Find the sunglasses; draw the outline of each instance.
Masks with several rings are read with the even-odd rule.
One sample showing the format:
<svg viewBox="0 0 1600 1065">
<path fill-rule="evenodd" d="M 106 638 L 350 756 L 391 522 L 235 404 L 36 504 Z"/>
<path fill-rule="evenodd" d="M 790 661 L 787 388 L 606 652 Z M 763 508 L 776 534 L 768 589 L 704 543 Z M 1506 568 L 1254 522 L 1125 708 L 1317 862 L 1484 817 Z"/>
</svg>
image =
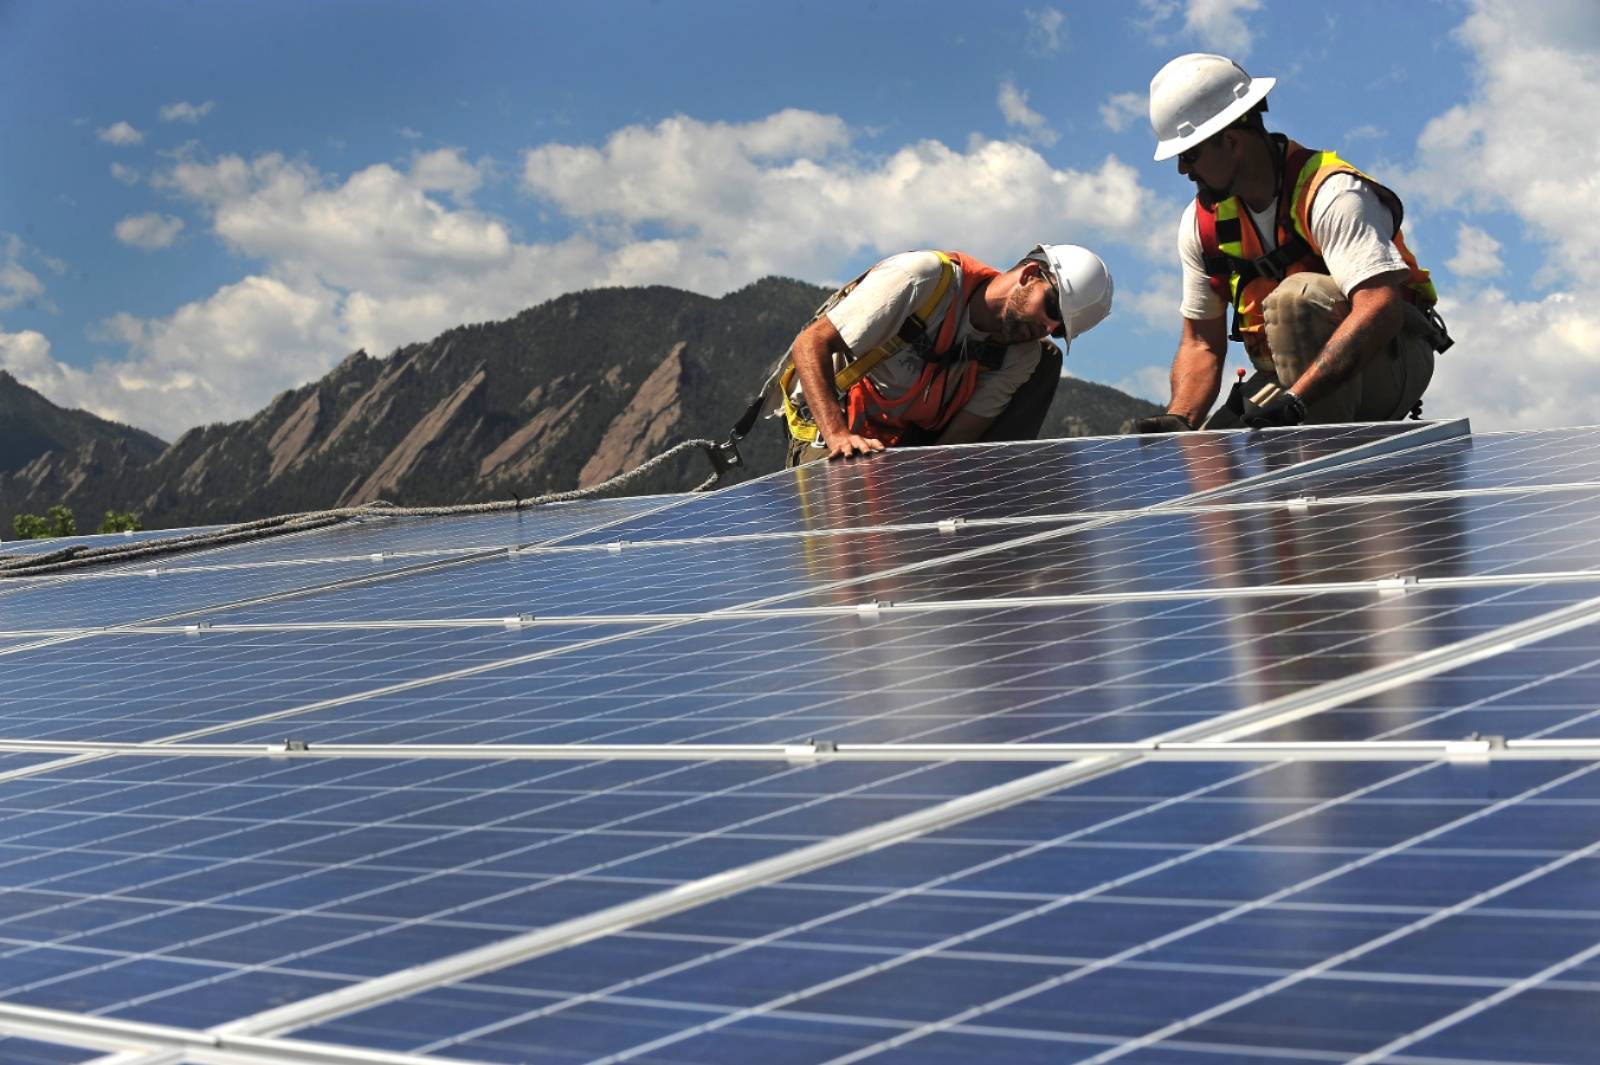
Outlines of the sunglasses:
<svg viewBox="0 0 1600 1065">
<path fill-rule="evenodd" d="M 1050 318 L 1058 322 L 1062 322 L 1062 315 L 1058 291 L 1053 282 L 1050 287 L 1050 292 L 1045 301 L 1044 310 Z"/>
<path fill-rule="evenodd" d="M 1176 158 L 1186 167 L 1192 168 L 1197 161 L 1200 154 L 1214 138 L 1210 138 L 1179 153 Z"/>
</svg>

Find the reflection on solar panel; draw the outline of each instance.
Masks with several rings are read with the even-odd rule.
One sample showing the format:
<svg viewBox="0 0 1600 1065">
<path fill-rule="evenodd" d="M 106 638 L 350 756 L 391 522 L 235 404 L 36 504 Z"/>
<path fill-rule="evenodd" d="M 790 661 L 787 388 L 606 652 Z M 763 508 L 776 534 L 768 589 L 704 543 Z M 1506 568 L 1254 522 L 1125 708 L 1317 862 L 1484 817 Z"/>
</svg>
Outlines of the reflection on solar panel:
<svg viewBox="0 0 1600 1065">
<path fill-rule="evenodd" d="M 379 520 L 131 565 L 0 585 L 0 1063 L 383 1062 L 900 1063 L 1592 1062 L 1600 1027 L 1600 433 L 1590 430 L 1470 437 L 1461 422 L 932 448 L 783 473 L 708 495 L 609 501 L 462 519 Z"/>
</svg>

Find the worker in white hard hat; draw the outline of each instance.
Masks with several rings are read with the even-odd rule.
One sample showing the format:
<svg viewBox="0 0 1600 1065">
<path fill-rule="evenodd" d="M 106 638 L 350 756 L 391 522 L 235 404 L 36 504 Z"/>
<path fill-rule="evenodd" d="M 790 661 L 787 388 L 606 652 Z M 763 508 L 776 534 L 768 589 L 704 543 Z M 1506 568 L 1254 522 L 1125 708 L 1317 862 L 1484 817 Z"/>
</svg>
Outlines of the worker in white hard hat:
<svg viewBox="0 0 1600 1065">
<path fill-rule="evenodd" d="M 1150 116 L 1158 141 L 1155 160 L 1177 159 L 1177 170 L 1196 184 L 1196 197 L 1184 213 L 1177 237 L 1183 273 L 1182 333 L 1171 374 L 1172 395 L 1165 412 L 1130 425 L 1137 432 L 1389 420 L 1420 414 L 1420 399 L 1433 373 L 1434 355 L 1451 343 L 1433 309 L 1437 296 L 1431 280 L 1407 248 L 1401 230 L 1403 207 L 1397 195 L 1330 151 L 1313 151 L 1266 129 L 1262 118 L 1274 78 L 1253 78 L 1234 61 L 1218 55 L 1189 54 L 1168 62 L 1150 83 Z M 1219 395 L 1229 337 L 1242 341 L 1256 374 L 1236 386 L 1227 403 L 1206 418 Z M 1231 304 L 1232 330 L 1225 323 Z"/>
<path fill-rule="evenodd" d="M 1049 336 L 1066 346 L 1109 314 L 1114 284 L 1104 263 L 1092 251 L 1073 245 L 1039 245 L 1004 272 L 960 252 L 914 251 L 888 257 L 833 295 L 795 340 L 777 377 L 790 437 L 788 465 L 862 455 L 889 447 L 1036 438 L 1060 380 L 1062 354 Z"/>
</svg>

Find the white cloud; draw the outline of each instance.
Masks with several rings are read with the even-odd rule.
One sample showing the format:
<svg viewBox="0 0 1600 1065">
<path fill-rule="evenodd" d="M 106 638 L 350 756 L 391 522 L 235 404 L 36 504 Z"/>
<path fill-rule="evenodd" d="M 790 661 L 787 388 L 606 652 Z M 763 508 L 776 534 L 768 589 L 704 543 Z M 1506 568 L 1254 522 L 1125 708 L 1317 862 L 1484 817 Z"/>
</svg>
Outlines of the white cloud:
<svg viewBox="0 0 1600 1065">
<path fill-rule="evenodd" d="M 639 227 L 666 232 L 651 249 L 633 248 L 638 265 L 673 262 L 679 271 L 675 283 L 703 291 L 721 291 L 767 272 L 813 278 L 839 277 L 842 264 L 862 256 L 931 245 L 953 246 L 999 262 L 1040 239 L 1115 240 L 1170 256 L 1170 229 L 1148 221 L 1176 214 L 1141 185 L 1138 172 L 1111 156 L 1091 171 L 1056 170 L 1032 149 L 1019 143 L 976 140 L 963 152 L 931 140 L 906 145 L 887 157 L 858 157 L 849 150 L 849 132 L 838 118 L 788 110 L 748 125 L 705 123 L 683 117 L 617 131 L 602 148 L 553 144 L 525 152 L 522 182 L 527 190 L 575 219 L 589 222 L 601 244 L 628 245 Z M 612 276 L 616 284 L 660 280 L 647 276 Z"/>
<path fill-rule="evenodd" d="M 1573 397 L 1591 396 L 1600 385 L 1600 303 L 1594 295 L 1600 285 L 1600 192 L 1600 139 L 1593 136 L 1591 116 L 1600 111 L 1600 23 L 1589 0 L 1561 0 L 1520 6 L 1504 0 L 1479 0 L 1456 35 L 1472 51 L 1477 65 L 1475 89 L 1469 99 L 1430 121 L 1418 140 L 1418 169 L 1405 177 L 1424 210 L 1505 211 L 1520 221 L 1528 235 L 1545 246 L 1548 269 L 1534 280 L 1559 290 L 1534 298 L 1494 286 L 1478 291 L 1445 291 L 1441 307 L 1458 344 L 1442 356 L 1427 401 L 1433 413 L 1470 415 L 1478 429 L 1570 424 L 1593 413 L 1574 409 Z M 1467 276 L 1495 273 L 1499 250 L 1493 239 L 1470 225 L 1462 227 L 1451 268 Z"/>
<path fill-rule="evenodd" d="M 1470 417 L 1476 431 L 1592 424 L 1595 418 L 1586 398 L 1600 393 L 1600 309 L 1589 299 L 1562 292 L 1534 301 L 1518 302 L 1496 287 L 1445 296 L 1440 307 L 1458 344 L 1438 357 L 1435 377 L 1423 401 L 1428 417 Z"/>
<path fill-rule="evenodd" d="M 142 143 L 144 135 L 138 130 L 125 121 L 119 121 L 110 126 L 100 129 L 97 135 L 102 142 L 121 147 L 137 145 Z"/>
<path fill-rule="evenodd" d="M 419 131 L 410 127 L 402 127 L 397 131 L 401 137 L 408 139 L 421 139 L 424 135 Z"/>
<path fill-rule="evenodd" d="M 1380 139 L 1385 135 L 1385 131 L 1377 125 L 1368 123 L 1357 126 L 1346 132 L 1341 139 L 1342 143 L 1347 144 L 1365 140 L 1373 140 Z"/>
<path fill-rule="evenodd" d="M 1114 387 L 1130 395 L 1164 405 L 1171 396 L 1170 377 L 1170 370 L 1167 366 L 1152 365 L 1136 369 L 1113 384 Z"/>
<path fill-rule="evenodd" d="M 460 204 L 468 204 L 473 193 L 483 184 L 487 163 L 474 164 L 467 161 L 457 149 L 446 148 L 419 154 L 413 158 L 409 173 L 417 186 L 425 191 L 440 191 L 448 193 Z"/>
<path fill-rule="evenodd" d="M 1119 300 L 1118 310 L 1136 317 L 1142 324 L 1142 331 L 1153 331 L 1171 334 L 1176 348 L 1176 339 L 1181 321 L 1181 274 L 1171 271 L 1163 271 L 1147 279 L 1144 287 L 1128 293 L 1127 297 Z"/>
<path fill-rule="evenodd" d="M 1498 0 L 1482 0 L 1457 34 L 1477 56 L 1479 83 L 1473 97 L 1429 122 L 1419 140 L 1420 169 L 1413 177 L 1431 203 L 1439 206 L 1506 210 L 1517 216 L 1536 237 L 1550 243 L 1561 271 L 1582 276 L 1592 285 L 1600 279 L 1600 232 L 1593 223 L 1600 215 L 1600 140 L 1593 135 L 1593 115 L 1600 112 L 1600 22 L 1587 0 L 1518 6 Z"/>
<path fill-rule="evenodd" d="M 1220 52 L 1240 62 L 1251 53 L 1254 43 L 1254 34 L 1249 16 L 1260 9 L 1262 0 L 1186 0 L 1181 4 L 1171 0 L 1140 0 L 1146 15 L 1135 23 L 1157 44 L 1166 45 L 1179 36 L 1198 44 L 1208 51 Z M 1180 11 L 1182 15 L 1182 28 L 1173 25 Z"/>
<path fill-rule="evenodd" d="M 453 148 L 417 154 L 404 168 L 379 163 L 338 177 L 278 154 L 207 157 L 191 146 L 149 182 L 199 209 L 206 229 L 232 249 L 264 264 L 253 275 L 160 318 L 112 315 L 97 329 L 100 340 L 128 348 L 126 359 L 105 362 L 83 377 L 57 373 L 52 397 L 173 436 L 199 422 L 247 416 L 279 391 L 318 377 L 355 347 L 378 355 L 464 322 L 499 319 L 565 291 L 608 285 L 667 284 L 718 295 L 767 273 L 837 280 L 864 258 L 915 247 L 952 246 L 1006 265 L 1034 242 L 1069 239 L 1094 246 L 1121 242 L 1166 263 L 1177 205 L 1151 195 L 1135 169 L 1112 157 L 1087 170 L 1056 169 L 1025 143 L 977 139 L 960 150 L 931 140 L 905 146 L 887 156 L 855 151 L 851 129 L 837 116 L 786 110 L 746 124 L 706 123 L 683 117 L 619 130 L 600 146 L 547 144 L 523 153 L 522 186 L 574 232 L 558 242 L 524 243 L 502 220 L 470 206 L 491 169 Z"/>
<path fill-rule="evenodd" d="M 1051 7 L 1045 7 L 1040 9 L 1025 9 L 1024 15 L 1029 25 L 1030 40 L 1029 45 L 1030 51 L 1038 55 L 1051 55 L 1061 51 L 1065 17 L 1061 11 Z"/>
<path fill-rule="evenodd" d="M 110 169 L 113 178 L 122 184 L 132 186 L 138 184 L 141 179 L 140 171 L 133 167 L 127 166 L 119 162 L 112 162 Z"/>
<path fill-rule="evenodd" d="M 0 367 L 10 372 L 19 380 L 30 387 L 39 387 L 33 383 L 53 369 L 55 362 L 50 356 L 51 345 L 48 339 L 41 333 L 31 330 L 23 330 L 17 333 L 6 333 L 0 330 Z"/>
<path fill-rule="evenodd" d="M 116 224 L 114 232 L 119 241 L 127 245 L 149 251 L 169 247 L 184 227 L 184 221 L 175 217 L 153 213 L 125 217 Z"/>
<path fill-rule="evenodd" d="M 1113 94 L 1100 107 L 1100 115 L 1105 125 L 1114 132 L 1121 132 L 1135 122 L 1148 120 L 1148 94 L 1132 92 Z"/>
<path fill-rule="evenodd" d="M 1261 7 L 1261 0 L 1188 0 L 1185 15 L 1185 30 L 1207 48 L 1226 54 L 1240 61 L 1251 53 L 1254 41 L 1252 29 L 1246 16 L 1255 13 Z"/>
<path fill-rule="evenodd" d="M 0 242 L 0 310 L 9 309 L 26 304 L 40 306 L 46 290 L 38 276 L 24 266 L 21 260 L 28 249 L 25 243 L 15 234 L 4 234 Z M 54 309 L 46 300 L 42 302 L 46 309 Z"/>
<path fill-rule="evenodd" d="M 1458 230 L 1456 255 L 1446 264 L 1453 272 L 1464 277 L 1488 277 L 1500 272 L 1503 268 L 1500 242 L 1483 230 L 1463 223 Z"/>
<path fill-rule="evenodd" d="M 997 103 L 1008 125 L 1020 128 L 1031 142 L 1046 146 L 1053 145 L 1059 136 L 1048 124 L 1044 117 L 1030 108 L 1028 104 L 1028 93 L 1020 89 L 1008 78 L 1000 86 Z"/>
<path fill-rule="evenodd" d="M 215 108 L 215 101 L 208 100 L 200 104 L 193 104 L 186 101 L 179 101 L 161 107 L 159 111 L 160 118 L 166 122 L 178 122 L 192 125 L 198 122 Z"/>
</svg>

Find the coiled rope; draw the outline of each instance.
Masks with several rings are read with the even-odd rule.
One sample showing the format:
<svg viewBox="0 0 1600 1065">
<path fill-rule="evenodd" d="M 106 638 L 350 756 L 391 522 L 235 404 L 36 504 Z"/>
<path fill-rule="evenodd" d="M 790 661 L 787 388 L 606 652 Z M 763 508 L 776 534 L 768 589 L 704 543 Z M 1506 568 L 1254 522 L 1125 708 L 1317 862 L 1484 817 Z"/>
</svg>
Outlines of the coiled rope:
<svg viewBox="0 0 1600 1065">
<path fill-rule="evenodd" d="M 211 531 L 131 543 L 100 546 L 70 546 L 45 554 L 0 556 L 0 578 L 30 577 L 116 562 L 251 541 L 313 530 L 361 518 L 380 517 L 429 517 L 525 510 L 540 505 L 603 497 L 628 487 L 685 452 L 698 448 L 707 454 L 714 468 L 712 475 L 690 490 L 698 493 L 716 486 L 730 467 L 741 464 L 737 452 L 726 444 L 720 445 L 708 439 L 689 439 L 677 444 L 640 465 L 593 486 L 530 497 L 481 503 L 403 508 L 382 500 L 357 506 L 291 514 L 242 523 Z"/>
</svg>

